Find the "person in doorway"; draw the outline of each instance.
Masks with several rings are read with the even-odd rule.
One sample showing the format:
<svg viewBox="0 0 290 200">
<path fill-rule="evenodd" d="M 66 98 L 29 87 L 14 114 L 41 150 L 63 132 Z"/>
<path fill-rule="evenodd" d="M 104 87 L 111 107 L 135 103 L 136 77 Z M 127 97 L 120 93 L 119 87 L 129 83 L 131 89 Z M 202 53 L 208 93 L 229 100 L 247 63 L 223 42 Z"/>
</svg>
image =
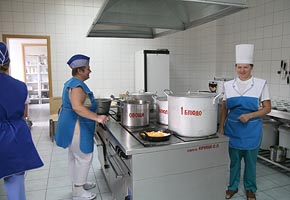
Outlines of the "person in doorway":
<svg viewBox="0 0 290 200">
<path fill-rule="evenodd" d="M 6 193 L 8 200 L 26 200 L 24 178 L 25 171 L 41 167 L 43 164 L 37 152 L 32 139 L 30 130 L 24 119 L 27 107 L 26 102 L 28 94 L 26 84 L 8 75 L 10 60 L 8 50 L 6 44 L 0 41 L 0 110 L 0 162 L 1 160 L 0 169 L 0 179 L 4 177 L 4 182 Z"/>
<path fill-rule="evenodd" d="M 238 192 L 239 182 L 240 182 L 241 160 L 244 159 L 244 187 L 246 194 L 248 200 L 255 200 L 256 198 L 255 193 L 257 189 L 256 182 L 256 161 L 262 137 L 262 117 L 271 111 L 271 104 L 268 87 L 266 81 L 252 76 L 253 64 L 253 59 L 254 45 L 250 44 L 241 44 L 236 46 L 236 70 L 238 77 L 233 80 L 224 83 L 224 98 L 222 104 L 219 132 L 229 137 L 230 176 L 225 198 L 230 199 Z"/>
<path fill-rule="evenodd" d="M 87 191 L 88 189 L 94 188 L 97 184 L 86 181 L 93 157 L 93 153 L 95 126 L 95 122 L 101 123 L 103 124 L 107 122 L 109 118 L 105 115 L 100 115 L 96 114 L 97 104 L 93 94 L 84 82 L 88 79 L 91 72 L 89 62 L 90 58 L 84 55 L 78 54 L 70 58 L 67 63 L 72 70 L 72 78 L 65 82 L 62 95 L 62 105 L 59 113 L 59 117 L 56 130 L 55 139 L 57 145 L 64 148 L 68 148 L 68 160 L 69 170 L 73 185 L 73 198 L 90 199 L 94 199 L 97 194 Z"/>
</svg>

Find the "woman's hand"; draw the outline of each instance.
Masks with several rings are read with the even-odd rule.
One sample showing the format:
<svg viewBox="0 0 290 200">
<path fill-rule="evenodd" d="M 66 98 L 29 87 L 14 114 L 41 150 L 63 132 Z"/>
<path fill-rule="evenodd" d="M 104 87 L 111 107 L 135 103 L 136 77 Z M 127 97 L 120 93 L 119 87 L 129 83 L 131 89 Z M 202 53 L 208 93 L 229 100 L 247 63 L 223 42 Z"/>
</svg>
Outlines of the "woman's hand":
<svg viewBox="0 0 290 200">
<path fill-rule="evenodd" d="M 248 122 L 250 118 L 250 114 L 242 114 L 241 116 L 240 114 L 239 120 L 243 123 L 244 123 Z"/>
<path fill-rule="evenodd" d="M 219 134 L 224 135 L 224 128 L 219 128 L 218 131 Z"/>
<path fill-rule="evenodd" d="M 105 115 L 97 115 L 96 121 L 99 123 L 105 124 L 109 119 L 109 117 Z"/>
</svg>

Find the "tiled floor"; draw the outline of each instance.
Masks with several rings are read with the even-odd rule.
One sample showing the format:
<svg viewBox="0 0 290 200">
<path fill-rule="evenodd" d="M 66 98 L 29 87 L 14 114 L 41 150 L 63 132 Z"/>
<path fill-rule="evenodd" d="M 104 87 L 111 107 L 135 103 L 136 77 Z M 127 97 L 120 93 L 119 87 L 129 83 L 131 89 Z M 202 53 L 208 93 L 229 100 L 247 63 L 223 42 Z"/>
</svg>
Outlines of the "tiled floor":
<svg viewBox="0 0 290 200">
<path fill-rule="evenodd" d="M 71 199 L 71 183 L 67 173 L 67 150 L 58 147 L 50 141 L 48 131 L 49 133 L 49 125 L 48 121 L 49 109 L 48 104 L 39 105 L 30 105 L 30 111 L 29 112 L 30 118 L 33 122 L 32 131 L 33 138 L 39 153 L 41 156 L 45 164 L 43 168 L 27 172 L 26 177 L 26 182 L 27 200 L 66 200 Z M 257 178 L 258 186 L 257 199 L 262 200 L 290 200 L 290 172 L 285 171 L 271 165 L 263 161 L 259 161 L 257 165 Z M 111 194 L 107 186 L 100 168 L 97 157 L 97 153 L 95 150 L 93 165 L 89 174 L 89 180 L 97 182 L 97 187 L 91 190 L 97 193 L 97 200 L 112 200 Z M 242 185 L 242 184 L 240 184 L 239 193 L 232 199 L 239 200 L 246 200 Z M 3 183 L 3 179 L 0 182 L 0 200 L 6 200 Z"/>
</svg>

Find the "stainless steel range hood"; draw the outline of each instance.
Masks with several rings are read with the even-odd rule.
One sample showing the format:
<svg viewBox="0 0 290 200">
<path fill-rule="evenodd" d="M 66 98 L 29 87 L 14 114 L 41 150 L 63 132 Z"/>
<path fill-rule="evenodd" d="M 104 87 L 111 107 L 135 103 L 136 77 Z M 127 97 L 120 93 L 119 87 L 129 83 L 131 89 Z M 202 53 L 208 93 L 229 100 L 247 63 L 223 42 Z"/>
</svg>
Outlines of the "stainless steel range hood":
<svg viewBox="0 0 290 200">
<path fill-rule="evenodd" d="M 89 30 L 87 37 L 108 37 L 131 38 L 154 38 L 184 30 L 206 23 L 239 11 L 243 9 L 247 8 L 247 0 L 105 0 L 99 12 Z"/>
</svg>

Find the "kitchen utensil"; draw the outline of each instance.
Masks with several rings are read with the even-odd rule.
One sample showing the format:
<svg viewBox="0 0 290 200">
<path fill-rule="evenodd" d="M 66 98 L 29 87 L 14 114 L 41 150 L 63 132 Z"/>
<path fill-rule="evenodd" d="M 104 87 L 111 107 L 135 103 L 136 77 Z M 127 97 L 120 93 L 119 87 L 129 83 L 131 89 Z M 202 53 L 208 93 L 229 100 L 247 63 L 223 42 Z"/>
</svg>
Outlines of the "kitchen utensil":
<svg viewBox="0 0 290 200">
<path fill-rule="evenodd" d="M 290 65 L 289 67 L 290 63 L 290 60 L 288 60 L 288 64 L 287 73 L 287 84 L 289 84 L 290 82 Z"/>
<path fill-rule="evenodd" d="M 283 75 L 283 70 L 284 62 L 285 61 L 281 60 L 280 67 L 280 71 L 278 71 L 278 75 L 279 73 L 280 75 L 281 80 Z"/>
<path fill-rule="evenodd" d="M 210 92 L 215 92 L 213 93 L 217 92 L 217 82 L 213 81 L 209 81 L 209 88 Z"/>
<path fill-rule="evenodd" d="M 105 98 L 97 98 L 95 99 L 97 103 L 97 109 L 96 113 L 99 115 L 108 115 L 109 113 L 110 108 L 111 104 L 111 99 Z"/>
<path fill-rule="evenodd" d="M 285 62 L 284 61 L 283 70 L 283 75 L 282 79 L 286 79 L 287 70 L 286 65 L 287 67 L 287 63 Z"/>
<path fill-rule="evenodd" d="M 141 132 L 140 133 L 140 137 L 141 135 L 142 139 L 153 142 L 160 142 L 169 140 L 171 135 L 172 135 L 170 131 L 169 130 L 157 129 L 150 129 L 152 130 L 148 130 Z M 153 136 L 156 132 L 156 135 L 159 135 L 157 136 Z M 154 134 L 149 134 L 152 133 Z"/>
<path fill-rule="evenodd" d="M 121 124 L 128 127 L 137 127 L 148 126 L 149 124 L 149 103 L 148 101 L 138 100 L 127 100 L 123 102 L 121 108 Z"/>
<path fill-rule="evenodd" d="M 218 103 L 214 102 L 216 101 L 218 96 L 214 93 L 187 93 L 183 94 L 168 94 L 168 129 L 177 132 L 179 135 L 187 137 L 198 137 L 211 135 L 217 132 Z"/>
<path fill-rule="evenodd" d="M 270 146 L 270 159 L 275 162 L 284 162 L 286 158 L 286 154 L 288 149 L 281 146 L 273 145 L 275 146 Z"/>
<path fill-rule="evenodd" d="M 168 101 L 167 96 L 158 97 L 159 96 L 155 95 L 154 94 L 153 99 L 155 99 L 155 100 L 157 107 L 157 122 L 161 124 L 168 125 Z M 172 94 L 172 91 L 165 89 L 164 92 L 166 95 L 168 94 Z"/>
<path fill-rule="evenodd" d="M 128 91 L 125 93 L 128 95 L 128 99 L 131 100 L 140 100 L 147 101 L 149 102 L 150 114 L 150 118 L 152 119 L 156 119 L 156 106 L 154 102 L 153 96 L 157 94 L 156 93 L 148 92 L 144 92 L 144 90 L 140 90 L 140 91 L 131 93 Z"/>
</svg>

